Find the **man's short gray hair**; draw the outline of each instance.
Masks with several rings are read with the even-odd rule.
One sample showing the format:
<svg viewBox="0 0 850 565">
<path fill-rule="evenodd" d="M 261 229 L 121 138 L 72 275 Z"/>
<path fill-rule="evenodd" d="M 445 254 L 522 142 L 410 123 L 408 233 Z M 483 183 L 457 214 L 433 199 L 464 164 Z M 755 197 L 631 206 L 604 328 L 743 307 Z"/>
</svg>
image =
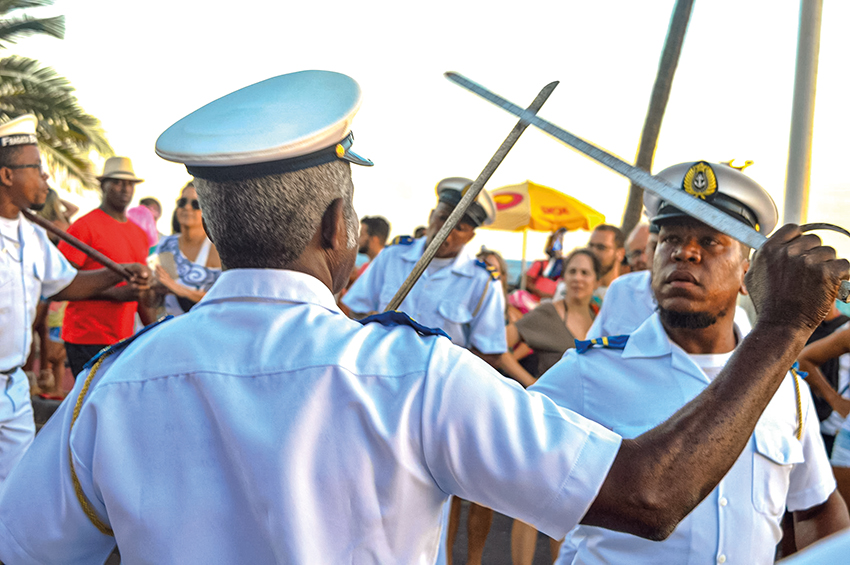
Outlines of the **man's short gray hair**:
<svg viewBox="0 0 850 565">
<path fill-rule="evenodd" d="M 356 247 L 359 225 L 352 203 L 353 189 L 349 164 L 339 160 L 308 169 L 236 181 L 214 181 L 196 178 L 195 185 L 202 208 L 205 226 L 214 242 L 225 268 L 287 268 L 300 256 L 314 235 L 328 206 L 336 199 L 342 198 L 346 216 L 348 246 Z"/>
</svg>

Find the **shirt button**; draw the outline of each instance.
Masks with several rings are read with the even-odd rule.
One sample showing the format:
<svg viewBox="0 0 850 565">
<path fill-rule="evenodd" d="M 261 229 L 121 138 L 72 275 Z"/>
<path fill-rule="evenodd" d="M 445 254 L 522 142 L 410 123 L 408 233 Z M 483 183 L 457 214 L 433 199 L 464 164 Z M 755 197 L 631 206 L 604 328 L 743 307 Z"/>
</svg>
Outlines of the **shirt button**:
<svg viewBox="0 0 850 565">
<path fill-rule="evenodd" d="M 728 502 L 728 501 L 725 497 L 721 497 L 719 500 L 719 502 L 720 506 L 724 507 L 727 506 Z"/>
<path fill-rule="evenodd" d="M 726 562 L 726 556 L 722 554 L 717 558 L 717 562 L 720 564 L 722 564 Z"/>
</svg>

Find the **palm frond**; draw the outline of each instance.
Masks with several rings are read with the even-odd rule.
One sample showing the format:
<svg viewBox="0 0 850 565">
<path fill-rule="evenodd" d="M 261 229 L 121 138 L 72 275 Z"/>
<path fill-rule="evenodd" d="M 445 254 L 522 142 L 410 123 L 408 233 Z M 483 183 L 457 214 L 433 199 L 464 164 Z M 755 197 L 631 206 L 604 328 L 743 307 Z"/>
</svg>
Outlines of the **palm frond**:
<svg viewBox="0 0 850 565">
<path fill-rule="evenodd" d="M 20 9 L 44 7 L 53 4 L 55 0 L 0 0 L 0 17 L 12 11 Z"/>
<path fill-rule="evenodd" d="M 84 112 L 73 94 L 74 90 L 67 79 L 58 75 L 52 68 L 42 66 L 38 61 L 23 57 L 14 56 L 0 59 L 0 123 L 26 113 L 33 113 L 38 119 L 38 137 L 49 166 L 56 172 L 60 172 L 90 188 L 97 187 L 88 170 L 88 154 L 93 150 L 104 156 L 111 156 L 113 152 L 98 119 Z"/>
<path fill-rule="evenodd" d="M 35 18 L 26 15 L 11 19 L 0 20 L 0 47 L 3 47 L 3 43 L 15 43 L 15 39 L 36 34 L 41 34 L 50 35 L 60 39 L 64 39 L 65 27 L 65 21 L 64 16 L 57 16 L 46 18 Z"/>
</svg>

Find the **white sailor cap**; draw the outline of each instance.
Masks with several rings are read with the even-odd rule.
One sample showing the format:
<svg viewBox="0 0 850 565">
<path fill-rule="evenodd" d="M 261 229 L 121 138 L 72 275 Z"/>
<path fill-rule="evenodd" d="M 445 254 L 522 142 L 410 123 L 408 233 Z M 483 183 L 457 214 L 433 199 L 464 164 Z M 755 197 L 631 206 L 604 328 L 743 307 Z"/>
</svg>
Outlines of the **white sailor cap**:
<svg viewBox="0 0 850 565">
<path fill-rule="evenodd" d="M 482 189 L 474 202 L 469 206 L 463 218 L 475 227 L 492 224 L 495 220 L 496 206 L 492 197 L 486 189 Z M 435 187 L 439 202 L 447 204 L 453 208 L 457 206 L 461 199 L 473 182 L 470 178 L 459 177 L 452 177 L 441 180 Z"/>
<path fill-rule="evenodd" d="M 206 105 L 178 121 L 161 134 L 156 143 L 156 153 L 164 159 L 185 164 L 189 173 L 196 177 L 214 180 L 235 180 L 294 171 L 316 166 L 339 159 L 366 166 L 374 164 L 350 150 L 353 139 L 351 123 L 361 103 L 361 90 L 356 81 L 345 75 L 329 71 L 309 70 L 274 77 L 238 90 Z"/>
<path fill-rule="evenodd" d="M 764 188 L 739 170 L 728 165 L 698 161 L 678 164 L 665 169 L 655 175 L 679 187 L 692 196 L 699 198 L 766 235 L 776 227 L 778 220 L 778 213 L 774 201 Z M 667 220 L 688 215 L 645 190 L 643 201 L 652 224 L 662 224 Z"/>
<path fill-rule="evenodd" d="M 0 125 L 0 148 L 22 145 L 37 144 L 36 128 L 37 126 L 37 118 L 31 114 L 26 114 Z"/>
</svg>

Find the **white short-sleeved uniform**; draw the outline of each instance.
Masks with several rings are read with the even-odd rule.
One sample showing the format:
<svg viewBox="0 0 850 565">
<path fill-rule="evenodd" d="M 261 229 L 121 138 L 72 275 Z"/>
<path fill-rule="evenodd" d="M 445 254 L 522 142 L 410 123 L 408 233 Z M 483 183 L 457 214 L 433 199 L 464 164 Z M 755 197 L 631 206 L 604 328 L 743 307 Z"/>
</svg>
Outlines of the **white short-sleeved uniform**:
<svg viewBox="0 0 850 565">
<path fill-rule="evenodd" d="M 434 273 L 426 271 L 413 287 L 399 308 L 425 326 L 439 328 L 445 331 L 456 345 L 467 348 L 474 347 L 484 354 L 497 354 L 507 351 L 504 315 L 505 309 L 504 298 L 501 286 L 465 247 L 450 265 Z M 393 245 L 383 249 L 341 300 L 352 312 L 365 313 L 384 310 L 423 254 L 426 238 L 422 237 L 407 243 Z"/>
<path fill-rule="evenodd" d="M 663 542 L 653 542 L 629 535 L 593 527 L 580 526 L 575 530 L 584 539 L 579 539 L 574 564 L 684 564 L 745 563 L 749 565 L 773 563 L 775 547 L 782 535 L 780 523 L 786 507 L 792 511 L 808 509 L 826 501 L 836 486 L 819 431 L 818 420 L 808 388 L 801 380 L 801 394 L 804 419 L 802 440 L 795 439 L 798 425 L 793 377 L 789 373 L 762 415 L 746 448 L 723 480 L 678 526 L 671 536 Z M 575 411 L 609 428 L 625 438 L 634 438 L 660 424 L 704 390 L 711 381 L 685 351 L 670 341 L 656 313 L 631 335 L 623 350 L 593 348 L 581 355 L 572 350 L 531 388 L 549 396 L 558 404 Z"/>
<path fill-rule="evenodd" d="M 608 288 L 600 310 L 587 334 L 588 339 L 605 336 L 626 335 L 630 334 L 655 312 L 657 305 L 651 286 L 651 270 L 645 270 L 623 275 L 615 279 Z M 736 307 L 734 320 L 742 336 L 747 335 L 751 329 L 751 325 L 745 311 L 741 307 Z"/>
<path fill-rule="evenodd" d="M 437 556 L 441 508 L 451 493 L 533 522 L 555 537 L 564 534 L 580 520 L 599 490 L 622 441 L 616 434 L 496 375 L 484 362 L 441 336 L 422 337 L 410 326 L 388 327 L 351 321 L 339 310 L 329 289 L 310 275 L 280 270 L 227 270 L 193 311 L 141 333 L 122 353 L 107 358 L 90 390 L 69 439 L 69 422 L 83 378 L 41 432 L 0 493 L 0 559 L 8 563 L 103 563 L 117 539 L 123 563 L 318 563 L 433 563 Z M 69 479 L 69 445 L 82 487 L 100 517 L 113 527 L 115 540 L 100 533 L 82 512 Z"/>
<path fill-rule="evenodd" d="M 27 360 L 32 343 L 32 329 L 39 298 L 54 295 L 70 284 L 77 272 L 49 240 L 44 230 L 19 215 L 17 219 L 0 218 L 0 320 L 0 481 L 1 483 L 31 442 L 35 432 L 28 379 L 20 368 Z"/>
</svg>

